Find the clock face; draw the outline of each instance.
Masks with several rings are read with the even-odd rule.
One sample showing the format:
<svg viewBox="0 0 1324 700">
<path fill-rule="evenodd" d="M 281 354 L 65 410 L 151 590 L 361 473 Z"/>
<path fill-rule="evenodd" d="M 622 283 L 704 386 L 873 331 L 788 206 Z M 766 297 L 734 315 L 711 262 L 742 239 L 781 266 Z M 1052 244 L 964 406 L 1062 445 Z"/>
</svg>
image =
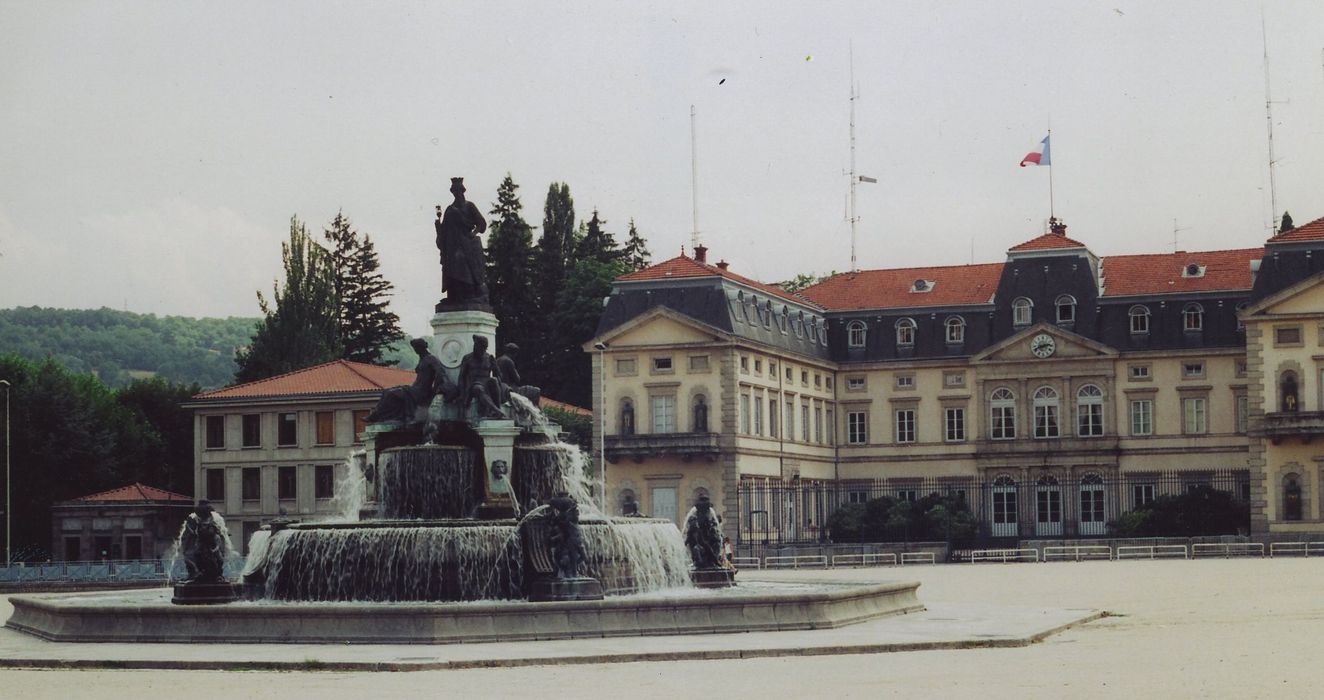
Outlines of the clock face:
<svg viewBox="0 0 1324 700">
<path fill-rule="evenodd" d="M 1055 339 L 1051 335 L 1041 333 L 1032 338 L 1030 342 L 1030 351 L 1036 356 L 1040 358 L 1046 358 L 1052 355 L 1056 349 Z"/>
</svg>

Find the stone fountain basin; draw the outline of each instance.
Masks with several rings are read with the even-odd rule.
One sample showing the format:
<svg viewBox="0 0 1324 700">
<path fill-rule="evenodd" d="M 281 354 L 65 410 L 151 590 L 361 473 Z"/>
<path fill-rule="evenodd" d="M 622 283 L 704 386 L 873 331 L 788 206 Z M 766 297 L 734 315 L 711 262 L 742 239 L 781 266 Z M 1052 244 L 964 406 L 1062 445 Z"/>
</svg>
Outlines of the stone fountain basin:
<svg viewBox="0 0 1324 700">
<path fill-rule="evenodd" d="M 169 589 L 116 592 L 17 595 L 10 598 L 14 611 L 6 626 L 50 641 L 79 642 L 196 643 L 410 643 L 431 644 L 823 629 L 836 628 L 886 616 L 924 610 L 916 595 L 918 582 L 888 582 L 864 585 L 835 583 L 783 584 L 757 582 L 723 590 L 678 590 L 608 598 L 604 600 L 530 603 L 525 601 L 481 601 L 461 603 L 311 603 L 266 601 L 196 606 L 171 605 Z"/>
</svg>

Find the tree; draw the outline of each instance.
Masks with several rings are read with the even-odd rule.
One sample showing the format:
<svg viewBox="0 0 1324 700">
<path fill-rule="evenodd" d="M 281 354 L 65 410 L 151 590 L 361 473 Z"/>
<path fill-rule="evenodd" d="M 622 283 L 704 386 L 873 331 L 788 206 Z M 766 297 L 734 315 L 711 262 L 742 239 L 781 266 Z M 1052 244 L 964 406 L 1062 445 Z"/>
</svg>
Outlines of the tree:
<svg viewBox="0 0 1324 700">
<path fill-rule="evenodd" d="M 607 262 L 586 258 L 576 262 L 559 295 L 553 317 L 555 331 L 551 344 L 552 350 L 537 364 L 547 370 L 542 386 L 545 393 L 567 403 L 583 406 L 591 404 L 591 357 L 582 351 L 581 345 L 593 337 L 603 309 L 602 301 L 610 292 L 613 280 L 627 270 L 621 260 Z"/>
<path fill-rule="evenodd" d="M 788 280 L 775 283 L 775 285 L 792 294 L 798 293 L 804 289 L 819 283 L 838 274 L 834 271 L 824 275 L 817 275 L 813 273 L 801 273 L 796 275 Z"/>
<path fill-rule="evenodd" d="M 116 400 L 133 414 L 139 423 L 150 428 L 158 453 L 142 464 L 144 471 L 141 481 L 183 494 L 192 494 L 194 488 L 193 417 L 191 412 L 180 405 L 202 390 L 197 383 L 191 385 L 177 384 L 157 378 L 133 381 L 116 393 Z"/>
<path fill-rule="evenodd" d="M 497 330 L 497 355 L 504 343 L 513 342 L 531 350 L 536 338 L 537 298 L 530 271 L 535 259 L 531 226 L 522 218 L 522 206 L 518 194 L 519 187 L 508 172 L 498 189 L 497 200 L 490 212 L 491 221 L 486 251 L 489 298 L 494 311 L 501 324 Z"/>
<path fill-rule="evenodd" d="M 273 307 L 259 290 L 257 298 L 264 317 L 257 325 L 249 347 L 236 352 L 236 382 L 250 382 L 334 359 L 340 355 L 338 314 L 333 263 L 327 252 L 311 240 L 303 223 L 292 216 L 288 242 L 282 244 L 282 258 L 285 275 L 284 287 L 273 282 Z"/>
<path fill-rule="evenodd" d="M 629 222 L 628 238 L 621 254 L 623 260 L 630 271 L 636 271 L 641 270 L 651 265 L 651 253 L 648 248 L 646 242 L 637 229 L 632 217 Z"/>
<path fill-rule="evenodd" d="M 596 260 L 606 264 L 620 259 L 620 252 L 613 235 L 605 230 L 606 220 L 600 218 L 598 211 L 594 208 L 591 219 L 584 225 L 584 234 L 576 244 L 576 258 L 580 260 L 587 259 Z"/>
<path fill-rule="evenodd" d="M 568 271 L 574 250 L 574 206 L 567 183 L 551 183 L 544 206 L 544 217 L 541 236 L 538 243 L 537 264 L 534 270 L 540 315 L 545 319 L 553 311 Z"/>
<path fill-rule="evenodd" d="M 333 246 L 328 254 L 334 273 L 334 292 L 337 305 L 338 338 L 343 358 L 358 362 L 391 365 L 395 362 L 383 359 L 384 353 L 391 344 L 403 338 L 397 315 L 388 310 L 389 298 L 394 287 L 380 272 L 380 263 L 369 235 L 360 236 L 343 212 L 338 212 L 330 227 L 324 230 L 324 239 Z"/>
<path fill-rule="evenodd" d="M 1285 233 L 1294 229 L 1295 228 L 1293 220 L 1290 214 L 1285 210 L 1280 222 L 1279 234 Z"/>
</svg>

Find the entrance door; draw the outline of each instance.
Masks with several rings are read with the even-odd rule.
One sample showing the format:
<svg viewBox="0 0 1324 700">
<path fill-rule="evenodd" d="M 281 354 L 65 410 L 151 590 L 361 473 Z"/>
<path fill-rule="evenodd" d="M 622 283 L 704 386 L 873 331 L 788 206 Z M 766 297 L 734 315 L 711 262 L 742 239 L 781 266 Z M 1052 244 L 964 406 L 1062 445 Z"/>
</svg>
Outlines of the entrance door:
<svg viewBox="0 0 1324 700">
<path fill-rule="evenodd" d="M 1062 525 L 1062 496 L 1058 481 L 1054 476 L 1046 475 L 1039 479 L 1036 486 L 1036 536 L 1060 536 L 1063 530 Z"/>
<path fill-rule="evenodd" d="M 1015 482 L 1011 477 L 1004 475 L 998 477 L 994 482 L 992 492 L 993 514 L 991 531 L 992 537 L 1013 537 L 1017 535 L 1017 498 Z"/>
<path fill-rule="evenodd" d="M 676 523 L 677 517 L 677 489 L 673 487 L 654 487 L 651 492 L 651 512 L 648 514 L 655 518 L 668 519 Z"/>
<path fill-rule="evenodd" d="M 1102 478 L 1097 474 L 1092 473 L 1085 475 L 1082 479 L 1080 487 L 1080 524 L 1079 531 L 1082 536 L 1102 535 L 1106 533 L 1105 490 Z"/>
</svg>

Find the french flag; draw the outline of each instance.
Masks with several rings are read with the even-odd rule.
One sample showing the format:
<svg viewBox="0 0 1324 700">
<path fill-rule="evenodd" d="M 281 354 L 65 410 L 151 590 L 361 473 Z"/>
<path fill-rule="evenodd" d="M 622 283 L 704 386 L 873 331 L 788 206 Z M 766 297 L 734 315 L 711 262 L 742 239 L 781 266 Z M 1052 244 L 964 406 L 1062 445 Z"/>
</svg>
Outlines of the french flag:
<svg viewBox="0 0 1324 700">
<path fill-rule="evenodd" d="M 1050 136 L 1045 137 L 1040 143 L 1037 149 L 1027 154 L 1022 160 L 1019 165 L 1024 168 L 1027 164 L 1042 166 L 1051 166 L 1050 151 Z"/>
</svg>

